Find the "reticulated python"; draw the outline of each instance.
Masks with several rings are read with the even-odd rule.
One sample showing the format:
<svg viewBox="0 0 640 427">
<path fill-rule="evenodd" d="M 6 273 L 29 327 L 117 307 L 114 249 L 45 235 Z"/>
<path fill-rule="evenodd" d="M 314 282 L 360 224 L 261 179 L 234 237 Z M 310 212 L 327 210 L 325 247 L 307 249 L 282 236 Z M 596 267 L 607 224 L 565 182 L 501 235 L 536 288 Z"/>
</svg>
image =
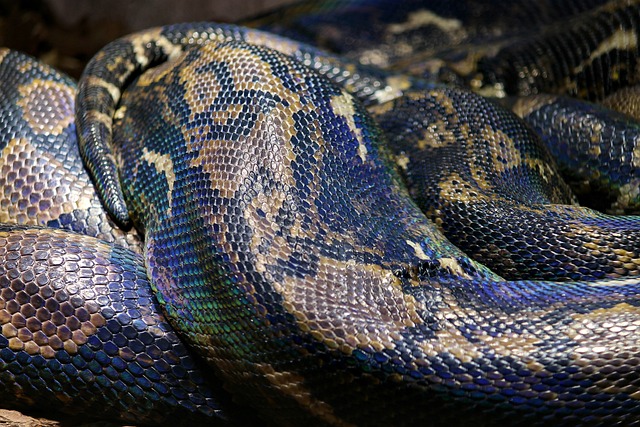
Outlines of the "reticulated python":
<svg viewBox="0 0 640 427">
<path fill-rule="evenodd" d="M 286 32 L 300 28 L 331 36 L 358 11 L 375 22 L 387 22 L 383 35 L 356 26 L 348 49 L 355 58 L 338 57 L 297 41 L 242 27 L 202 23 L 170 26 L 138 33 L 111 43 L 94 57 L 77 86 L 61 74 L 19 53 L 4 50 L 0 61 L 2 150 L 0 257 L 0 378 L 5 406 L 59 410 L 140 423 L 224 424 L 256 421 L 282 425 L 436 425 L 473 423 L 480 425 L 629 425 L 640 422 L 638 232 L 636 216 L 613 217 L 578 205 L 549 153 L 556 151 L 570 181 L 593 190 L 609 188 L 594 204 L 609 211 L 636 212 L 638 195 L 637 127 L 635 118 L 640 8 L 635 2 L 567 2 L 566 18 L 541 14 L 545 31 L 531 35 L 535 22 L 506 38 L 499 30 L 515 22 L 498 16 L 494 25 L 468 23 L 488 12 L 427 9 L 409 2 L 407 8 L 349 2 L 328 14 L 320 7 L 287 14 Z M 434 38 L 451 37 L 446 47 L 405 54 L 420 27 Z M 516 22 L 527 22 L 530 10 L 508 14 Z M 528 125 L 499 103 L 510 105 L 530 121 Z M 267 16 L 258 24 L 281 31 Z M 491 101 L 460 86 L 500 98 Z M 358 44 L 369 37 L 377 49 Z M 618 113 L 586 101 L 598 101 Z"/>
</svg>

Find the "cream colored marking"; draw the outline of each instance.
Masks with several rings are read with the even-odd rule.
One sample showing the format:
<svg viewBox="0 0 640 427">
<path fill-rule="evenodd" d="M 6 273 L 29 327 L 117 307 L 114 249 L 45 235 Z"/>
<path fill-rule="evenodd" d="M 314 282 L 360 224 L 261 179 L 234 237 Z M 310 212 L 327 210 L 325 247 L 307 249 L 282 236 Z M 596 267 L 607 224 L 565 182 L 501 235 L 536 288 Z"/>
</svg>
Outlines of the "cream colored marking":
<svg viewBox="0 0 640 427">
<path fill-rule="evenodd" d="M 392 272 L 378 265 L 359 264 L 352 260 L 342 261 L 318 255 L 318 264 L 314 275 L 302 277 L 288 276 L 272 283 L 275 291 L 282 295 L 284 308 L 296 317 L 299 328 L 330 348 L 349 354 L 356 347 L 381 349 L 394 347 L 401 331 L 406 327 L 422 323 L 418 310 L 422 305 L 411 296 L 403 293 L 399 279 Z M 256 256 L 256 270 L 262 272 L 269 281 L 270 267 L 293 256 L 291 244 L 280 233 L 281 225 L 277 223 L 274 215 L 285 200 L 285 195 L 272 192 L 255 198 L 244 214 L 253 231 L 252 251 Z M 297 233 L 306 233 L 312 238 L 315 234 L 314 230 L 305 231 L 301 230 Z M 258 216 L 255 209 L 262 205 L 264 215 Z M 376 329 L 374 334 L 368 327 L 375 323 Z M 273 206 L 264 205 L 272 202 Z"/>
<path fill-rule="evenodd" d="M 480 131 L 480 136 L 489 143 L 493 163 L 495 171 L 502 172 L 520 166 L 522 159 L 519 151 L 515 146 L 515 144 L 512 138 L 499 129 L 492 129 L 488 124 Z"/>
<path fill-rule="evenodd" d="M 441 267 L 444 268 L 454 274 L 466 279 L 472 279 L 462 268 L 456 259 L 452 258 L 439 258 L 438 261 Z"/>
<path fill-rule="evenodd" d="M 113 119 L 122 120 L 125 116 L 127 108 L 127 107 L 123 105 L 115 111 Z"/>
<path fill-rule="evenodd" d="M 3 60 L 4 62 L 5 57 L 11 52 L 11 49 L 7 48 L 0 48 L 0 64 Z"/>
<path fill-rule="evenodd" d="M 433 72 L 437 72 L 442 66 L 447 65 L 454 71 L 463 76 L 472 76 L 472 73 L 477 70 L 478 61 L 483 58 L 488 57 L 493 57 L 497 55 L 503 47 L 505 43 L 498 42 L 482 47 L 478 46 L 474 46 L 474 50 L 467 52 L 463 57 L 456 61 L 445 61 L 439 60 L 440 64 L 434 60 L 434 64 L 430 66 L 432 68 L 436 67 Z M 477 76 L 470 81 L 470 85 L 473 90 L 480 88 L 482 85 L 482 80 L 481 76 Z"/>
<path fill-rule="evenodd" d="M 244 38 L 247 43 L 265 47 L 272 49 L 287 55 L 291 55 L 300 50 L 300 44 L 294 41 L 279 37 L 266 33 L 252 30 L 247 32 L 244 37 Z"/>
<path fill-rule="evenodd" d="M 384 114 L 389 112 L 393 110 L 395 106 L 393 101 L 389 101 L 391 102 L 385 102 L 383 103 L 370 106 L 367 107 L 367 111 L 371 114 L 375 116 Z"/>
<path fill-rule="evenodd" d="M 259 245 L 264 241 L 275 247 L 280 248 L 278 254 L 272 256 L 288 257 L 291 255 L 286 240 L 283 236 L 276 235 L 271 230 L 272 224 L 276 223 L 278 213 L 282 207 L 286 198 L 286 194 L 281 191 L 273 190 L 268 194 L 262 192 L 256 195 L 246 207 L 244 214 L 247 223 L 252 230 L 266 230 L 262 233 L 256 232 L 252 234 L 251 243 L 252 248 L 256 254 L 256 260 L 255 267 L 258 272 L 263 273 L 267 271 L 266 266 L 270 261 L 267 257 L 259 251 Z M 262 210 L 264 217 L 257 214 L 258 210 Z"/>
<path fill-rule="evenodd" d="M 409 79 L 406 75 L 394 75 L 386 78 L 386 86 L 378 90 L 374 93 L 374 98 L 381 104 L 393 100 L 402 96 L 405 90 L 411 87 L 411 83 Z"/>
<path fill-rule="evenodd" d="M 553 95 L 539 94 L 541 95 L 534 95 L 523 97 L 518 98 L 512 107 L 512 111 L 517 115 L 522 118 L 523 118 L 545 106 L 550 104 L 554 102 L 558 97 Z"/>
<path fill-rule="evenodd" d="M 448 178 L 439 182 L 440 194 L 443 199 L 451 201 L 466 201 L 488 200 L 488 197 L 475 186 L 465 180 L 456 173 L 451 173 Z M 487 183 L 482 181 L 481 177 L 476 177 L 476 184 L 480 185 L 480 188 L 485 190 L 489 188 Z"/>
<path fill-rule="evenodd" d="M 170 63 L 161 64 L 165 67 L 159 70 L 160 67 L 156 67 L 143 75 L 147 76 L 145 84 L 150 84 L 154 82 L 162 81 L 165 86 L 169 85 L 168 80 L 169 73 L 177 67 L 179 68 L 180 83 L 184 86 L 185 92 L 184 98 L 188 103 L 190 107 L 190 120 L 194 121 L 201 114 L 207 111 L 215 101 L 222 88 L 221 84 L 214 75 L 210 75 L 205 78 L 193 78 L 198 75 L 198 67 L 202 66 L 203 60 L 199 60 L 189 64 L 182 64 L 182 62 Z M 224 123 L 226 120 L 237 117 L 241 109 L 237 109 L 231 104 L 226 112 L 218 112 L 212 117 L 216 123 Z M 210 54 L 210 48 L 204 46 L 201 50 L 209 56 Z M 197 134 L 193 134 L 186 138 L 189 140 L 193 137 L 197 138 Z"/>
<path fill-rule="evenodd" d="M 136 70 L 137 66 L 134 62 L 124 58 L 125 57 L 119 57 L 112 61 L 105 64 L 105 68 L 110 72 L 119 74 L 123 72 L 120 69 L 120 67 L 124 67 L 124 74 L 130 74 Z M 100 52 L 95 56 L 101 56 Z"/>
<path fill-rule="evenodd" d="M 214 52 L 202 48 L 203 56 L 191 64 L 193 68 L 213 60 L 226 62 L 236 89 L 241 90 L 261 87 L 265 92 L 277 94 L 283 99 L 289 100 L 289 106 L 278 102 L 273 108 L 265 110 L 260 109 L 251 133 L 238 141 L 230 140 L 202 140 L 203 126 L 184 131 L 186 141 L 189 150 L 194 144 L 201 155 L 191 161 L 193 166 L 201 165 L 211 178 L 212 188 L 220 190 L 221 197 L 232 198 L 242 182 L 243 177 L 259 165 L 264 166 L 272 172 L 278 181 L 295 186 L 295 179 L 288 165 L 295 157 L 291 144 L 291 131 L 295 126 L 293 117 L 295 112 L 313 107 L 301 103 L 299 94 L 284 87 L 281 80 L 272 75 L 271 66 L 258 57 L 244 50 L 240 52 L 232 47 L 221 47 Z M 242 114 L 243 105 L 231 104 L 226 111 L 218 111 L 212 112 L 211 122 L 226 121 L 229 114 L 236 115 Z M 215 96 L 216 83 L 209 81 L 211 88 L 207 96 Z M 316 124 L 311 123 L 308 132 L 316 131 Z M 255 153 L 250 156 L 237 155 L 239 149 L 244 153 Z M 318 141 L 322 141 L 321 132 L 317 131 Z M 221 161 L 211 162 L 210 158 L 217 158 Z"/>
<path fill-rule="evenodd" d="M 471 362 L 475 359 L 482 356 L 482 354 L 477 344 L 471 342 L 456 328 L 452 325 L 446 325 L 449 326 L 436 332 L 436 339 L 426 341 L 420 344 L 420 348 L 427 356 L 436 357 L 443 354 L 450 354 L 463 363 L 467 363 Z"/>
<path fill-rule="evenodd" d="M 172 60 L 181 54 L 182 54 L 183 50 L 182 46 L 175 44 L 173 44 L 170 40 L 163 36 L 161 36 L 156 40 L 156 44 L 162 48 L 165 53 L 168 57 L 168 60 Z"/>
<path fill-rule="evenodd" d="M 32 70 L 32 69 L 36 69 L 40 71 L 44 71 L 43 70 L 40 64 L 32 61 L 24 61 L 16 66 L 17 71 L 21 73 L 25 74 Z"/>
<path fill-rule="evenodd" d="M 578 73 L 600 56 L 609 52 L 614 49 L 627 50 L 635 50 L 638 44 L 637 37 L 634 31 L 630 30 L 620 29 L 608 38 L 602 41 L 598 47 L 593 51 L 589 57 L 580 64 L 574 68 L 574 73 Z"/>
<path fill-rule="evenodd" d="M 482 58 L 482 55 L 475 52 L 471 52 L 463 57 L 463 58 L 457 61 L 446 62 L 442 60 L 437 61 L 433 60 L 429 68 L 435 68 L 434 72 L 438 72 L 442 67 L 447 65 L 454 71 L 463 76 L 470 76 L 477 68 L 478 58 Z M 473 90 L 483 85 L 481 79 L 475 78 L 470 81 L 470 85 Z"/>
<path fill-rule="evenodd" d="M 61 214 L 70 213 L 76 210 L 85 210 L 91 207 L 91 201 L 95 195 L 95 191 L 90 183 L 84 183 L 80 181 L 49 153 L 40 151 L 26 140 L 18 138 L 10 140 L 0 154 L 0 170 L 3 174 L 0 178 L 0 208 L 0 222 L 25 225 L 45 225 L 50 221 L 58 218 Z M 46 190 L 54 190 L 56 195 L 50 196 L 51 206 L 42 211 L 39 206 L 39 201 L 32 202 L 28 196 L 21 196 L 27 187 L 31 187 L 31 194 L 36 193 L 32 183 L 44 178 L 45 188 L 38 192 L 43 195 Z M 16 180 L 6 179 L 7 171 L 25 169 L 28 174 L 24 179 L 21 187 L 16 187 Z M 35 215 L 28 213 L 35 208 Z M 15 196 L 19 200 L 12 200 Z M 46 196 L 41 199 L 46 201 Z M 55 172 L 50 171 L 51 167 Z"/>
<path fill-rule="evenodd" d="M 101 78 L 89 75 L 90 76 L 85 77 L 87 83 L 92 86 L 104 88 L 110 95 L 115 104 L 118 102 L 121 96 L 121 92 L 119 88 L 113 84 L 110 83 Z"/>
<path fill-rule="evenodd" d="M 405 154 L 403 153 L 396 156 L 396 164 L 400 166 L 402 169 L 406 171 L 410 162 L 410 161 L 409 157 Z"/>
<path fill-rule="evenodd" d="M 458 137 L 452 129 L 452 121 L 438 120 L 431 123 L 423 129 L 423 133 L 417 143 L 417 148 L 422 150 L 428 147 L 438 148 L 443 146 L 456 144 L 458 141 Z M 460 132 L 466 133 L 465 125 L 456 126 Z"/>
<path fill-rule="evenodd" d="M 557 174 L 553 167 L 547 162 L 540 159 L 531 158 L 527 157 L 524 161 L 531 170 L 537 170 L 540 175 L 546 183 L 549 183 L 552 178 L 557 176 Z"/>
<path fill-rule="evenodd" d="M 601 105 L 610 109 L 623 113 L 636 119 L 636 120 L 640 120 L 640 85 L 634 85 L 636 86 L 627 87 L 620 89 L 608 96 L 601 101 Z M 638 75 L 638 71 L 640 67 L 636 65 L 635 70 L 636 76 Z"/>
<path fill-rule="evenodd" d="M 494 83 L 496 84 L 479 87 L 475 92 L 480 95 L 487 97 L 503 98 L 506 96 L 506 92 L 502 83 Z"/>
<path fill-rule="evenodd" d="M 442 17 L 428 10 L 422 9 L 409 13 L 407 21 L 403 23 L 393 24 L 389 25 L 388 29 L 391 34 L 398 34 L 410 30 L 419 28 L 423 26 L 434 25 L 446 33 L 451 33 L 462 29 L 462 22 L 456 19 L 451 19 Z"/>
<path fill-rule="evenodd" d="M 631 285 L 638 285 L 638 277 L 631 277 L 629 278 L 625 278 L 605 279 L 597 281 L 589 282 L 585 282 L 586 285 L 596 287 L 621 287 Z"/>
<path fill-rule="evenodd" d="M 494 353 L 507 357 L 516 357 L 520 359 L 525 359 L 538 349 L 538 345 L 541 340 L 536 336 L 526 332 L 518 333 L 505 331 L 495 336 L 491 336 L 485 331 L 478 329 L 473 332 L 474 343 L 462 334 L 456 326 L 458 319 L 483 319 L 484 315 L 469 307 L 462 308 L 457 304 L 457 300 L 448 289 L 444 289 L 435 284 L 436 287 L 442 290 L 442 299 L 444 303 L 439 309 L 434 311 L 434 315 L 437 319 L 441 329 L 436 332 L 437 340 L 428 340 L 420 344 L 421 349 L 429 356 L 436 356 L 440 354 L 450 354 L 463 362 L 470 362 L 474 359 L 482 356 L 487 349 Z M 499 317 L 499 322 L 509 325 L 517 324 L 518 320 L 504 314 Z M 533 314 L 539 317 L 539 312 Z"/>
<path fill-rule="evenodd" d="M 639 168 L 640 168 L 640 136 L 637 136 L 635 139 L 633 152 L 632 153 L 632 163 L 634 167 Z"/>
<path fill-rule="evenodd" d="M 434 98 L 437 103 L 444 108 L 446 113 L 451 116 L 451 120 L 457 120 L 457 111 L 452 99 L 443 91 L 439 89 L 436 89 L 429 91 L 428 95 Z M 417 93 L 415 97 L 413 96 L 410 98 L 415 99 L 419 99 L 423 96 L 422 93 Z M 446 126 L 447 125 L 452 123 L 442 123 Z M 469 132 L 465 131 L 465 136 Z"/>
<path fill-rule="evenodd" d="M 172 194 L 175 178 L 174 170 L 172 160 L 168 154 L 160 154 L 153 151 L 149 151 L 146 147 L 143 147 L 143 153 L 142 158 L 150 164 L 153 165 L 158 173 L 164 173 L 169 189 L 168 198 L 169 214 L 171 211 L 171 202 Z"/>
<path fill-rule="evenodd" d="M 620 187 L 619 192 L 620 193 L 616 201 L 612 206 L 612 211 L 619 211 L 621 214 L 626 209 L 636 204 L 636 200 L 640 197 L 640 180 L 635 179 L 630 182 Z M 634 150 L 634 157 L 635 155 L 635 148 Z"/>
<path fill-rule="evenodd" d="M 16 103 L 21 107 L 24 120 L 28 122 L 34 132 L 57 135 L 73 122 L 74 100 L 73 90 L 63 83 L 52 81 L 39 79 L 35 79 L 27 84 L 18 87 L 21 98 Z"/>
<path fill-rule="evenodd" d="M 430 260 L 431 258 L 426 255 L 421 246 L 419 243 L 413 242 L 409 240 L 405 240 L 406 243 L 414 249 L 414 252 L 417 257 L 422 260 Z"/>
<path fill-rule="evenodd" d="M 591 136 L 591 140 L 593 144 L 589 150 L 589 152 L 592 156 L 592 157 L 596 158 L 601 155 L 600 140 L 601 142 L 602 136 L 603 125 L 601 122 L 597 122 L 591 126 L 593 131 Z M 584 124 L 589 126 L 586 123 Z M 635 155 L 635 150 L 634 153 Z"/>
<path fill-rule="evenodd" d="M 470 362 L 474 359 L 482 356 L 482 347 L 486 347 L 494 353 L 507 357 L 525 358 L 538 349 L 537 345 L 541 340 L 530 334 L 503 333 L 494 337 L 483 331 L 473 334 L 479 343 L 470 342 L 455 326 L 451 325 L 436 332 L 437 340 L 423 342 L 420 347 L 427 355 L 432 356 L 449 353 L 464 363 Z M 483 317 L 476 312 L 477 317 L 471 317 L 475 312 L 463 312 L 457 306 L 452 309 L 446 309 L 442 312 L 447 318 L 445 322 L 450 319 L 461 318 L 473 318 L 478 319 Z"/>
<path fill-rule="evenodd" d="M 537 336 L 527 333 L 520 333 L 508 332 L 496 337 L 486 334 L 482 334 L 478 336 L 479 340 L 483 342 L 487 346 L 492 349 L 495 353 L 504 355 L 505 356 L 514 356 L 519 359 L 527 359 L 532 353 L 536 351 L 541 340 Z"/>
<path fill-rule="evenodd" d="M 355 348 L 393 349 L 397 340 L 401 339 L 400 334 L 407 327 L 413 327 L 424 322 L 418 313 L 418 309 L 424 309 L 423 305 L 412 296 L 403 292 L 400 280 L 390 271 L 378 265 L 368 264 L 358 264 L 353 261 L 341 261 L 320 256 L 316 274 L 312 277 L 287 277 L 280 283 L 273 283 L 274 289 L 284 298 L 283 307 L 296 317 L 299 327 L 330 348 L 337 349 L 348 354 Z M 369 328 L 375 324 L 375 333 Z"/>
<path fill-rule="evenodd" d="M 589 312 L 571 315 L 573 322 L 569 324 L 563 333 L 577 344 L 571 347 L 571 357 L 576 365 L 589 368 L 593 366 L 593 359 L 598 360 L 603 355 L 615 358 L 631 349 L 637 349 L 637 337 L 640 330 L 640 308 L 624 302 L 609 308 L 600 308 Z M 606 392 L 617 392 L 619 384 L 613 384 L 609 381 L 604 381 L 602 390 Z M 605 373 L 605 378 L 610 374 Z"/>
<path fill-rule="evenodd" d="M 382 68 L 389 67 L 389 58 L 388 53 L 378 48 L 361 51 L 359 55 L 359 60 L 362 64 L 369 65 L 373 65 Z"/>
<path fill-rule="evenodd" d="M 330 104 L 335 113 L 345 119 L 349 128 L 358 141 L 358 154 L 364 164 L 368 152 L 365 144 L 361 129 L 356 126 L 355 121 L 355 112 L 352 96 L 345 91 L 343 91 L 341 95 L 337 95 L 332 97 Z"/>
<path fill-rule="evenodd" d="M 112 117 L 107 114 L 100 112 L 96 110 L 90 110 L 86 112 L 87 116 L 92 120 L 89 121 L 93 121 L 98 122 L 102 124 L 108 128 L 106 129 L 111 129 L 113 124 L 113 120 Z"/>
<path fill-rule="evenodd" d="M 183 52 L 182 54 L 170 58 L 166 61 L 145 71 L 139 78 L 136 84 L 139 87 L 148 86 L 164 79 L 168 86 L 171 86 L 171 81 L 165 77 L 175 70 L 187 54 L 187 52 Z M 190 79 L 187 79 L 186 82 L 193 85 L 198 83 L 199 79 L 193 79 L 195 73 L 190 75 Z M 194 72 L 188 66 L 184 66 L 181 70 L 181 76 L 185 73 Z M 187 94 L 184 99 L 189 99 Z"/>
<path fill-rule="evenodd" d="M 304 408 L 310 411 L 316 417 L 331 425 L 345 427 L 355 427 L 355 426 L 341 419 L 335 415 L 330 405 L 314 396 L 312 392 L 307 389 L 305 385 L 305 378 L 296 373 L 284 371 L 276 371 L 271 365 L 265 364 L 257 364 L 257 369 L 262 372 L 265 378 L 279 391 L 298 402 Z"/>
<path fill-rule="evenodd" d="M 427 74 L 437 75 L 445 66 L 450 65 L 450 63 L 448 63 L 444 60 L 439 58 L 428 58 L 416 63 L 407 65 L 408 72 L 412 75 Z M 412 71 L 413 68 L 416 71 Z"/>
<path fill-rule="evenodd" d="M 153 42 L 162 49 L 163 52 L 168 56 L 168 60 L 172 60 L 180 54 L 182 53 L 182 46 L 174 44 L 168 39 L 161 35 L 162 30 L 161 28 L 157 28 L 130 38 L 130 42 L 133 48 L 136 62 L 144 68 L 148 65 L 149 59 L 144 51 L 147 44 Z"/>
</svg>

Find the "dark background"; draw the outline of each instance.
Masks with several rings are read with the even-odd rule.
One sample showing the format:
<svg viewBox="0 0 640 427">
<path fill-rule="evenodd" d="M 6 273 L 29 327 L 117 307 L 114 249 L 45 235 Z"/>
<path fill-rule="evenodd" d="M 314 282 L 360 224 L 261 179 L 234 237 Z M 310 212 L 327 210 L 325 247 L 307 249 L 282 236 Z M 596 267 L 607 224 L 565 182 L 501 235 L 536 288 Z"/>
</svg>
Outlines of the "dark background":
<svg viewBox="0 0 640 427">
<path fill-rule="evenodd" d="M 296 2 L 296 0 L 30 0 L 0 0 L 0 46 L 8 47 L 28 53 L 57 68 L 77 79 L 86 63 L 97 50 L 109 42 L 123 35 L 150 27 L 172 23 L 191 21 L 204 21 L 233 22 L 254 16 L 284 5 Z"/>
</svg>

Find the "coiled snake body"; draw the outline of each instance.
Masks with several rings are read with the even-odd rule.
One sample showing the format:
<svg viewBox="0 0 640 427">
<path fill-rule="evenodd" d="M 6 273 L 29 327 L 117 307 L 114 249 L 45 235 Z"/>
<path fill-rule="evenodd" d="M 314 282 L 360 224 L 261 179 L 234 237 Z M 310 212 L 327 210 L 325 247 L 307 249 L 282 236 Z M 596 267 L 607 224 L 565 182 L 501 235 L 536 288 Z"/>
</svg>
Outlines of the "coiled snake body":
<svg viewBox="0 0 640 427">
<path fill-rule="evenodd" d="M 156 28 L 115 41 L 95 56 L 79 83 L 73 122 L 73 83 L 47 67 L 14 52 L 2 52 L 3 89 L 3 221 L 15 223 L 0 230 L 1 292 L 0 380 L 13 397 L 9 404 L 75 411 L 145 423 L 177 422 L 222 423 L 243 420 L 242 407 L 249 405 L 261 420 L 274 424 L 391 425 L 498 424 L 631 425 L 640 421 L 639 337 L 638 227 L 636 217 L 612 217 L 578 206 L 533 129 L 500 105 L 464 89 L 361 65 L 295 41 L 240 27 L 200 23 Z M 631 117 L 554 95 L 515 101 L 515 109 L 554 140 L 563 132 L 588 135 L 590 152 L 605 152 L 610 166 L 593 165 L 574 180 L 614 184 L 613 210 L 635 209 L 637 130 Z M 637 3 L 615 2 L 578 16 L 564 32 L 575 37 L 588 22 L 607 23 L 613 30 L 580 54 L 588 57 L 571 70 L 578 76 L 614 49 L 622 60 L 610 65 L 619 78 L 588 99 L 613 101 L 619 80 L 634 83 L 628 68 L 637 59 Z M 492 61 L 495 72 L 480 86 L 509 90 L 509 80 L 498 75 L 500 60 L 519 56 L 508 46 L 503 54 L 477 61 L 480 69 Z M 575 131 L 571 119 L 599 125 Z M 115 224 L 132 225 L 142 234 L 121 231 Z M 531 42 L 541 44 L 557 35 L 552 31 Z M 579 76 L 565 92 L 581 91 Z M 97 190 L 80 166 L 81 154 Z M 450 223 L 447 214 L 463 218 L 458 226 Z M 72 144 L 77 125 L 80 151 Z M 534 121 L 552 117 L 551 126 Z"/>
</svg>

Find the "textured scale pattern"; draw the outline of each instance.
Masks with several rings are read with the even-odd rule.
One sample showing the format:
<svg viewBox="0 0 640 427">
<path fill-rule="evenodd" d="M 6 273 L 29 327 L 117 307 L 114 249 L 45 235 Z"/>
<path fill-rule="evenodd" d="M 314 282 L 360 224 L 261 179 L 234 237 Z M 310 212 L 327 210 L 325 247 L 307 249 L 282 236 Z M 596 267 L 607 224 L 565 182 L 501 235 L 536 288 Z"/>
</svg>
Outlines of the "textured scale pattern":
<svg viewBox="0 0 640 427">
<path fill-rule="evenodd" d="M 143 419 L 153 422 L 191 419 L 194 412 L 219 419 L 219 406 L 198 365 L 166 321 L 151 290 L 142 258 L 139 238 L 135 232 L 125 233 L 116 228 L 103 209 L 80 160 L 73 117 L 75 85 L 70 79 L 22 54 L 3 50 L 0 71 L 1 91 L 0 118 L 3 140 L 0 216 L 5 224 L 0 227 L 0 377 L 4 406 L 12 408 L 37 407 L 43 410 L 77 413 L 77 407 L 84 407 L 96 417 L 115 417 L 133 422 Z"/>
<path fill-rule="evenodd" d="M 102 239 L 140 252 L 140 242 L 135 232 L 124 233 L 116 227 L 104 211 L 80 160 L 73 117 L 75 90 L 75 84 L 70 79 L 19 54 L 3 49 L 0 53 L 2 60 L 0 79 L 6 83 L 2 87 L 0 124 L 2 128 L 3 143 L 0 161 L 2 174 L 0 178 L 0 221 L 7 223 L 46 226 L 71 230 Z"/>
<path fill-rule="evenodd" d="M 590 204 L 615 213 L 627 213 L 638 212 L 640 205 L 640 196 L 638 192 L 640 176 L 640 153 L 636 151 L 636 143 L 640 129 L 637 123 L 629 118 L 628 111 L 615 112 L 597 105 L 563 96 L 539 95 L 518 99 L 513 106 L 514 111 L 528 122 L 543 139 L 544 143 L 557 161 L 560 170 L 564 170 L 567 180 L 575 182 L 573 186 L 577 195 L 597 199 Z M 632 106 L 633 102 L 626 101 Z"/>
<path fill-rule="evenodd" d="M 580 205 L 567 182 L 609 191 L 601 209 L 633 212 L 637 189 L 635 120 L 628 109 L 615 113 L 588 102 L 602 100 L 609 107 L 631 102 L 637 46 L 637 2 L 566 1 L 555 3 L 512 2 L 492 25 L 486 1 L 460 6 L 438 1 L 428 10 L 419 2 L 320 1 L 285 9 L 248 24 L 283 32 L 301 42 L 249 28 L 209 23 L 182 24 L 152 29 L 114 41 L 93 57 L 78 85 L 73 118 L 75 83 L 22 55 L 5 50 L 0 67 L 4 83 L 0 124 L 4 135 L 0 241 L 0 378 L 5 406 L 54 408 L 144 424 L 397 425 L 640 425 L 640 254 L 636 216 L 612 216 Z M 329 48 L 348 40 L 341 57 L 307 43 Z M 491 100 L 483 96 L 537 96 Z M 575 157 L 588 166 L 575 171 Z"/>
<path fill-rule="evenodd" d="M 388 138 L 414 200 L 442 230 L 451 242 L 503 277 L 511 279 L 535 278 L 561 280 L 596 279 L 637 275 L 640 271 L 640 224 L 636 217 L 605 215 L 591 209 L 574 205 L 572 192 L 562 179 L 545 146 L 531 129 L 511 113 L 475 94 L 458 89 L 440 89 L 424 92 L 410 93 L 389 105 L 378 108 L 374 114 Z M 528 114 L 529 123 L 547 134 L 546 139 L 567 142 L 554 144 L 550 141 L 551 151 L 567 169 L 578 173 L 586 169 L 578 179 L 584 179 L 589 169 L 594 181 L 604 181 L 600 187 L 612 188 L 610 176 L 615 176 L 629 188 L 637 188 L 637 181 L 625 182 L 638 174 L 624 165 L 632 165 L 636 127 L 625 117 L 600 110 L 600 121 L 590 126 L 579 127 L 574 123 L 591 125 L 594 106 L 579 104 L 581 114 L 572 114 L 578 102 L 574 100 L 565 109 L 557 102 L 535 110 L 537 115 Z M 519 101 L 537 107 L 544 104 L 540 96 Z M 617 128 L 615 141 L 608 137 Z M 596 148 L 600 156 L 592 155 Z M 613 162 L 619 169 L 614 171 Z"/>
</svg>

